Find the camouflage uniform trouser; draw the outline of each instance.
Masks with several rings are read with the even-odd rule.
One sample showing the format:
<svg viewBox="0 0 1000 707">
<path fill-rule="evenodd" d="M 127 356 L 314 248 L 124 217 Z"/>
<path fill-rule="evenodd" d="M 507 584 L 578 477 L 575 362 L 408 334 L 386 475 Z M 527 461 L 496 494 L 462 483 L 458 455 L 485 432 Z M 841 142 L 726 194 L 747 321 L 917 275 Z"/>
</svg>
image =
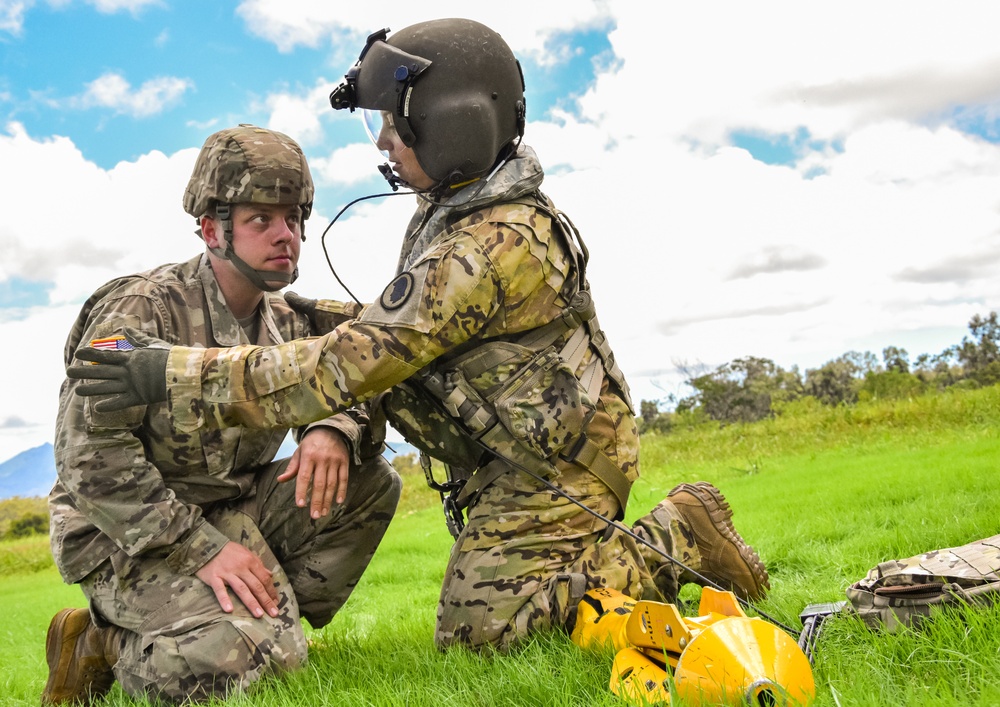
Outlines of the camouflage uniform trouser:
<svg viewBox="0 0 1000 707">
<path fill-rule="evenodd" d="M 275 480 L 289 460 L 272 463 L 261 470 L 255 498 L 212 506 L 206 513 L 207 520 L 232 540 L 256 553 L 272 573 L 278 594 L 279 616 L 255 618 L 230 590 L 235 610 L 229 614 L 223 612 L 211 588 L 195 576 L 174 574 L 162 557 L 114 555 L 80 583 L 98 621 L 125 628 L 123 644 L 115 674 L 126 693 L 174 702 L 203 700 L 244 688 L 265 674 L 293 670 L 306 664 L 307 648 L 300 615 L 316 628 L 327 624 L 352 592 L 381 540 L 395 510 L 402 485 L 397 474 L 382 457 L 374 457 L 358 468 L 352 467 L 347 499 L 327 517 L 311 521 L 308 508 L 297 508 L 294 502 L 294 482 L 279 483 Z"/>
<path fill-rule="evenodd" d="M 580 599 L 587 590 L 607 585 L 633 597 L 661 601 L 674 601 L 684 570 L 620 531 L 608 534 L 606 524 L 525 474 L 512 469 L 495 481 L 469 510 L 469 522 L 452 549 L 438 606 L 435 642 L 442 648 L 457 644 L 475 647 L 490 645 L 503 649 L 532 632 L 554 628 L 570 628 Z M 701 560 L 695 541 L 673 505 L 666 499 L 633 525 L 633 532 L 692 569 L 698 569 Z M 589 472 L 571 465 L 559 465 L 560 473 L 550 481 L 567 493 L 609 519 L 618 511 L 618 502 L 605 485 Z"/>
</svg>

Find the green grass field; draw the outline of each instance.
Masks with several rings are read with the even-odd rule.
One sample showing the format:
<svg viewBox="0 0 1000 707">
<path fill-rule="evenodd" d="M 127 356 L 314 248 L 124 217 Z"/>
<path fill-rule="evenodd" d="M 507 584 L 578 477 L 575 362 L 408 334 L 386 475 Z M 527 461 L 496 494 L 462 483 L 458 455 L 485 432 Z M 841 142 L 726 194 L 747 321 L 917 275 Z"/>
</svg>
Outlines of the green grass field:
<svg viewBox="0 0 1000 707">
<path fill-rule="evenodd" d="M 881 561 L 965 543 L 1000 533 L 998 465 L 1000 458 L 1000 386 L 893 403 L 869 403 L 851 408 L 828 409 L 802 406 L 772 421 L 720 429 L 703 427 L 643 438 L 642 477 L 634 489 L 628 517 L 641 515 L 677 483 L 702 479 L 718 484 L 732 504 L 738 529 L 757 549 L 771 573 L 772 592 L 759 608 L 782 623 L 799 628 L 798 614 L 807 603 L 843 600 L 845 588 Z M 611 655 L 583 653 L 560 634 L 538 638 L 509 655 L 480 656 L 461 651 L 438 653 L 432 643 L 435 604 L 450 542 L 435 501 L 419 477 L 406 475 L 405 511 L 396 517 L 368 572 L 342 612 L 324 630 L 313 633 L 309 667 L 297 674 L 263 682 L 227 705 L 622 705 L 608 690 Z M 943 613 L 918 632 L 875 633 L 852 619 L 831 620 L 823 634 L 814 669 L 818 706 L 919 705 L 1000 705 L 1000 607 Z M 48 543 L 41 539 L 0 544 L 0 601 L 5 610 L 0 621 L 0 704 L 36 704 L 46 676 L 43 645 L 48 619 L 62 606 L 84 604 L 78 588 L 63 586 L 46 559 Z M 134 704 L 115 689 L 106 704 Z"/>
</svg>

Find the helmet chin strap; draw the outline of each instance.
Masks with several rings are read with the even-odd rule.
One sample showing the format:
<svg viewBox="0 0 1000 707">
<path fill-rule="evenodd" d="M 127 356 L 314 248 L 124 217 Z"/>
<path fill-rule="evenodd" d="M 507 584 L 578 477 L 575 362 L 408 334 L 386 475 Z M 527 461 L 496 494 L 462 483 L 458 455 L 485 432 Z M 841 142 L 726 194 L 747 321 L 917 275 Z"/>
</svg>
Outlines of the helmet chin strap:
<svg viewBox="0 0 1000 707">
<path fill-rule="evenodd" d="M 260 290 L 268 292 L 277 292 L 296 280 L 299 273 L 297 266 L 292 273 L 276 271 L 257 270 L 253 268 L 236 254 L 233 244 L 233 224 L 230 204 L 218 204 L 216 208 L 216 215 L 222 225 L 226 248 L 209 247 L 210 251 L 218 257 L 229 261 L 253 284 Z"/>
</svg>

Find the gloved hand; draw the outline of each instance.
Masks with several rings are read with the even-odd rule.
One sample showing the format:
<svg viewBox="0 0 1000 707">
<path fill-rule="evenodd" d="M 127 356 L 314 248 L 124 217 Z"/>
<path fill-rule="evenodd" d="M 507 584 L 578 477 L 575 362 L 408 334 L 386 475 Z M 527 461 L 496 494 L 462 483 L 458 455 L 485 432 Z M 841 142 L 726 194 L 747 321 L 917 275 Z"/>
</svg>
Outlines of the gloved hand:
<svg viewBox="0 0 1000 707">
<path fill-rule="evenodd" d="M 87 346 L 77 350 L 75 356 L 81 361 L 94 363 L 74 364 L 67 369 L 67 377 L 75 379 L 100 381 L 77 386 L 77 393 L 83 396 L 111 396 L 106 399 L 96 402 L 94 407 L 97 412 L 112 412 L 134 406 L 162 402 L 167 399 L 166 368 L 170 345 L 127 326 L 124 331 L 126 338 L 135 348 L 131 351 L 97 349 Z"/>
<path fill-rule="evenodd" d="M 284 293 L 284 298 L 289 306 L 294 310 L 306 315 L 309 319 L 315 335 L 322 335 L 328 333 L 341 324 L 355 318 L 360 314 L 362 306 L 353 302 L 344 302 L 327 299 L 320 300 L 305 298 L 294 292 L 289 291 Z"/>
<path fill-rule="evenodd" d="M 317 300 L 303 297 L 292 291 L 286 291 L 283 296 L 288 305 L 294 310 L 308 316 L 311 321 L 314 316 L 317 304 Z"/>
</svg>

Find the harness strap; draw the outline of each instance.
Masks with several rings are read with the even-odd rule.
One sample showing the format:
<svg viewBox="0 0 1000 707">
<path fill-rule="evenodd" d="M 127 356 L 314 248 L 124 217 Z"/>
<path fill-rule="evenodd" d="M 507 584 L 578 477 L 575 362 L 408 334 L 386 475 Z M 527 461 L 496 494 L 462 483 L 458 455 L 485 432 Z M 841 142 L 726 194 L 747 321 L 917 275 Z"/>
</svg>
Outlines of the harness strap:
<svg viewBox="0 0 1000 707">
<path fill-rule="evenodd" d="M 603 372 L 614 381 L 623 395 L 625 403 L 634 414 L 635 410 L 632 403 L 630 389 L 623 373 L 617 363 L 616 359 L 605 334 L 595 315 L 586 324 L 591 333 L 590 342 L 596 350 L 603 364 Z"/>
<path fill-rule="evenodd" d="M 605 371 L 602 363 L 599 357 L 595 357 L 586 368 L 581 375 L 579 380 L 586 391 L 588 396 L 593 402 L 599 399 Z"/>
<path fill-rule="evenodd" d="M 560 453 L 560 458 L 584 468 L 594 475 L 612 491 L 619 503 L 619 511 L 614 520 L 620 520 L 624 517 L 624 513 L 630 493 L 631 483 L 618 465 L 607 456 L 598 444 L 589 439 L 585 433 L 581 433 L 571 445 L 568 453 Z"/>
<path fill-rule="evenodd" d="M 581 326 L 576 328 L 559 353 L 560 357 L 565 361 L 571 371 L 576 371 L 589 347 L 589 337 L 585 328 Z"/>
<path fill-rule="evenodd" d="M 550 328 L 555 329 L 561 325 L 561 330 L 552 337 L 551 343 L 564 332 L 581 324 L 585 325 L 590 334 L 591 342 L 603 362 L 603 373 L 614 381 L 623 396 L 624 401 L 634 415 L 635 410 L 631 397 L 630 389 L 618 364 L 596 316 L 596 309 L 586 283 L 586 267 L 589 260 L 589 252 L 583 239 L 575 225 L 564 212 L 557 209 L 544 197 L 539 192 L 534 200 L 524 200 L 516 202 L 535 208 L 548 215 L 553 225 L 553 233 L 562 236 L 563 242 L 576 262 L 578 274 L 576 281 L 577 292 L 570 298 L 570 305 L 561 316 L 536 331 L 539 337 L 547 335 Z M 567 321 L 567 310 L 575 310 L 579 312 L 572 323 Z M 530 342 L 533 337 L 529 334 L 523 341 Z M 577 298 L 586 298 L 586 303 L 582 302 Z"/>
<path fill-rule="evenodd" d="M 575 329 L 595 317 L 596 312 L 592 297 L 588 291 L 580 290 L 569 299 L 569 304 L 560 315 L 546 324 L 519 337 L 517 342 L 528 348 L 541 349 L 553 343 L 567 331 Z"/>
<path fill-rule="evenodd" d="M 610 489 L 618 502 L 619 508 L 613 519 L 618 521 L 623 519 L 629 496 L 631 483 L 618 465 L 610 459 L 599 446 L 582 433 L 571 444 L 568 454 L 559 454 L 560 458 L 581 467 L 595 476 Z M 462 511 L 478 499 L 481 494 L 502 475 L 512 469 L 510 463 L 501 458 L 495 458 L 479 469 L 465 483 L 455 500 L 455 506 Z M 554 475 L 557 469 L 549 462 L 532 455 L 527 455 L 518 462 L 528 467 L 530 471 L 546 477 Z M 502 425 L 498 424 L 484 435 L 484 440 Z"/>
<path fill-rule="evenodd" d="M 480 468 L 468 479 L 455 499 L 455 505 L 458 510 L 462 511 L 478 499 L 482 492 L 511 468 L 500 459 L 495 457 L 491 462 Z"/>
<path fill-rule="evenodd" d="M 550 216 L 554 233 L 559 235 L 575 263 L 576 276 L 566 283 L 576 290 L 571 296 L 567 291 L 568 306 L 553 320 L 537 328 L 518 335 L 514 340 L 518 345 L 540 353 L 571 332 L 558 354 L 572 371 L 577 371 L 591 345 L 597 353 L 577 379 L 593 402 L 599 399 L 605 375 L 618 386 L 629 409 L 633 410 L 629 388 L 597 319 L 595 306 L 586 282 L 586 269 L 589 253 L 576 227 L 563 212 L 556 210 L 540 193 L 535 199 L 517 202 L 540 210 Z M 477 396 L 473 398 L 439 369 L 424 377 L 425 386 L 443 405 L 450 415 L 462 421 L 473 437 L 492 449 L 503 448 L 513 442 L 521 448 L 522 443 L 512 438 L 498 421 L 495 410 Z M 559 457 L 592 473 L 614 494 L 620 506 L 614 520 L 623 519 L 632 483 L 621 469 L 597 444 L 588 438 L 585 429 L 569 442 Z M 454 498 L 454 506 L 461 511 L 471 504 L 504 473 L 511 469 L 512 462 L 499 456 L 477 469 Z M 474 365 L 469 361 L 462 370 L 469 380 L 510 360 L 510 352 L 498 347 L 484 353 L 480 351 Z M 557 473 L 555 465 L 526 449 L 517 462 L 542 477 L 549 477 Z M 502 445 L 490 444 L 494 439 Z"/>
</svg>

